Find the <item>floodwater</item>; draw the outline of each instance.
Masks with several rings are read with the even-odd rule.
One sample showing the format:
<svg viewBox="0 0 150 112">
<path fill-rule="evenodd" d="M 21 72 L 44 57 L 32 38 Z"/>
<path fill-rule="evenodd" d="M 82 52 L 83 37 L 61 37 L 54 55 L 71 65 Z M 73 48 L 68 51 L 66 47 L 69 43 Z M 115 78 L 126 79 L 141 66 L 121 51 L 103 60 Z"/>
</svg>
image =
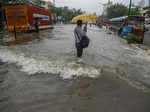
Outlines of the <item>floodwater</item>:
<svg viewBox="0 0 150 112">
<path fill-rule="evenodd" d="M 33 33 L 21 35 L 29 38 L 34 36 L 34 37 L 38 38 L 32 41 L 24 43 L 24 44 L 0 48 L 0 57 L 1 61 L 0 66 L 0 112 L 101 112 L 150 112 L 150 96 L 149 92 L 150 80 L 150 56 L 144 51 L 136 47 L 132 48 L 128 46 L 125 42 L 114 35 L 107 34 L 103 29 L 99 29 L 94 26 L 88 28 L 88 35 L 91 40 L 90 47 L 84 50 L 83 63 L 77 63 L 73 33 L 74 25 L 58 25 L 52 30 L 42 30 L 39 34 Z"/>
</svg>

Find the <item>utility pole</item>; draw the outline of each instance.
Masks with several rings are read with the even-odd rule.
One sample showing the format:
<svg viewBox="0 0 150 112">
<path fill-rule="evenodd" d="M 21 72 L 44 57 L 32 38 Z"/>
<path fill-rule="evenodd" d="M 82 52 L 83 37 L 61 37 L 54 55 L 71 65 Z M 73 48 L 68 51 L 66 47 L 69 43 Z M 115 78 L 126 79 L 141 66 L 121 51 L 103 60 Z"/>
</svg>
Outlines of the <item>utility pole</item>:
<svg viewBox="0 0 150 112">
<path fill-rule="evenodd" d="M 131 12 L 132 0 L 130 0 L 129 8 L 128 17 L 131 13 Z"/>
<path fill-rule="evenodd" d="M 108 1 L 107 7 L 110 7 L 111 1 L 109 0 Z"/>
<path fill-rule="evenodd" d="M 149 11 L 150 9 L 150 0 L 149 1 Z"/>
<path fill-rule="evenodd" d="M 53 4 L 55 7 L 55 0 L 53 0 Z"/>
</svg>

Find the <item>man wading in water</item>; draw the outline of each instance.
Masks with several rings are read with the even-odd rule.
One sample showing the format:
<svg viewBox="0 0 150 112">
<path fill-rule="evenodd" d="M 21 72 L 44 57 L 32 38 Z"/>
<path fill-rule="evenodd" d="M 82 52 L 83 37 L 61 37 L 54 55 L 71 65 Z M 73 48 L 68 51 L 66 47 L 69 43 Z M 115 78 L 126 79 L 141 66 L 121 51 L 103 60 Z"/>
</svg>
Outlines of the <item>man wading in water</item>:
<svg viewBox="0 0 150 112">
<path fill-rule="evenodd" d="M 77 51 L 78 62 L 82 62 L 82 58 L 81 60 L 83 52 L 83 48 L 80 43 L 82 39 L 82 38 L 86 36 L 86 31 L 85 33 L 82 29 L 82 20 L 78 20 L 77 23 L 77 25 L 75 29 L 74 29 L 75 43 Z"/>
</svg>

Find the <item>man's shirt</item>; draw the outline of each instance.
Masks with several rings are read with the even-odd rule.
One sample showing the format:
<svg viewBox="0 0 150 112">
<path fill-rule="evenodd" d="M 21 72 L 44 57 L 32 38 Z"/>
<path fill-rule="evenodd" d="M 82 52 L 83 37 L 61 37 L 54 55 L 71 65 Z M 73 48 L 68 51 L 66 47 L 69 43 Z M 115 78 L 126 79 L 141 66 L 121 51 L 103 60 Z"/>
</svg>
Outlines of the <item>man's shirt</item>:
<svg viewBox="0 0 150 112">
<path fill-rule="evenodd" d="M 74 30 L 75 41 L 76 43 L 80 43 L 81 39 L 82 41 L 83 36 L 86 36 L 86 34 L 87 33 L 83 32 L 82 27 L 77 26 Z"/>
</svg>

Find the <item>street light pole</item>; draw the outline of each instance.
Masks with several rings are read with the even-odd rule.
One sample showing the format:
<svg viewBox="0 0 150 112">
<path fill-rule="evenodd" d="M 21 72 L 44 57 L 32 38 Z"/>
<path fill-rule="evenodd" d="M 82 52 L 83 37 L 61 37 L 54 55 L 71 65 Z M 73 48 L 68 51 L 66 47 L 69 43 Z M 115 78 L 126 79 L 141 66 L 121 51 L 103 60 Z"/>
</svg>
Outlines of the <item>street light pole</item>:
<svg viewBox="0 0 150 112">
<path fill-rule="evenodd" d="M 53 0 L 53 4 L 55 7 L 55 0 Z"/>
<path fill-rule="evenodd" d="M 131 12 L 132 0 L 130 0 L 129 8 L 128 17 L 131 13 Z"/>
<path fill-rule="evenodd" d="M 150 0 L 149 1 L 149 11 L 150 9 Z"/>
</svg>

